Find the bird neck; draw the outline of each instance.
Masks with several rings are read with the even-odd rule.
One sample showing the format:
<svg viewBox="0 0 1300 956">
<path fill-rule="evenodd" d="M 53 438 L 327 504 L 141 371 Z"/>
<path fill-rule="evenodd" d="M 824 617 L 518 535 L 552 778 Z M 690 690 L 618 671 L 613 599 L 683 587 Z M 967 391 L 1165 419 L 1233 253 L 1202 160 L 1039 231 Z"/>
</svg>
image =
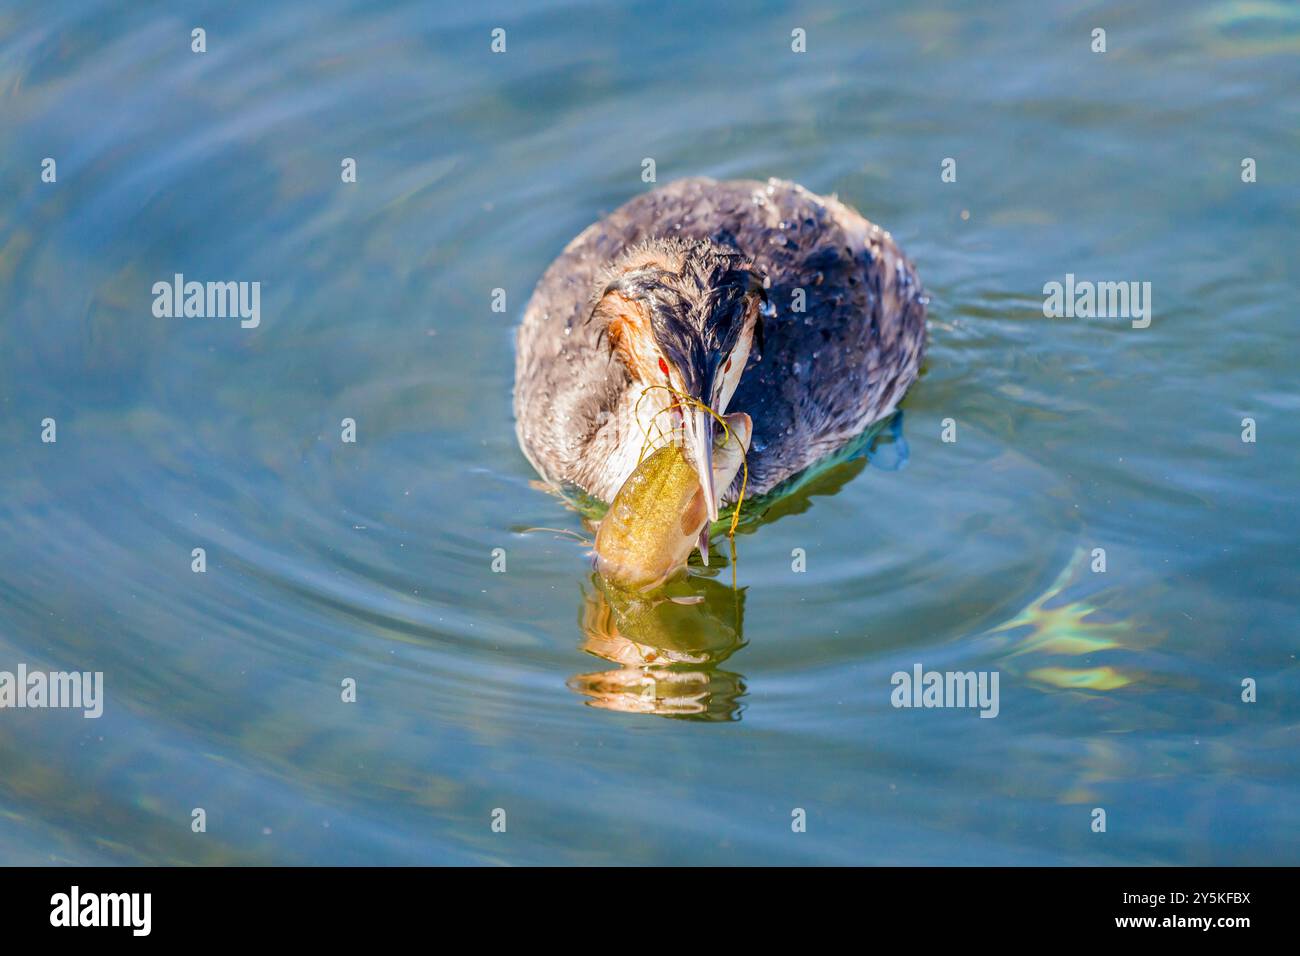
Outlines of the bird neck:
<svg viewBox="0 0 1300 956">
<path fill-rule="evenodd" d="M 680 435 L 678 412 L 669 409 L 672 399 L 671 394 L 661 388 L 643 392 L 645 385 L 634 382 L 620 396 L 617 406 L 610 410 L 604 424 L 597 430 L 583 459 L 587 471 L 580 483 L 589 493 L 606 502 L 611 502 L 623 484 L 636 468 L 645 455 Z"/>
</svg>

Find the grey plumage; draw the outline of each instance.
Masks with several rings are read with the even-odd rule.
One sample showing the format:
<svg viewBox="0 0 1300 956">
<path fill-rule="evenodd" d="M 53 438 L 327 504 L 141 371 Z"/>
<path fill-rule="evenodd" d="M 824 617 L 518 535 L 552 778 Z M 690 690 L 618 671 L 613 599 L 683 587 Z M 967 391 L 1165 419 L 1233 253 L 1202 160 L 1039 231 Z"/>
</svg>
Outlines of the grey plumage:
<svg viewBox="0 0 1300 956">
<path fill-rule="evenodd" d="M 642 440 L 629 412 L 634 384 L 631 375 L 603 338 L 603 323 L 591 320 L 593 302 L 609 279 L 611 263 L 651 238 L 705 240 L 734 251 L 766 280 L 769 307 L 763 325 L 763 348 L 755 347 L 727 410 L 748 412 L 755 432 L 749 458 L 749 495 L 760 495 L 836 451 L 893 410 L 918 373 L 925 342 L 925 296 L 912 265 L 886 233 L 834 198 L 822 198 L 789 181 L 725 181 L 696 178 L 679 181 L 635 198 L 577 236 L 545 272 L 534 291 L 518 333 L 514 407 L 520 446 L 541 475 L 554 484 L 575 486 L 608 502 L 636 464 L 618 451 Z M 797 288 L 804 290 L 804 312 L 793 311 Z M 734 500 L 735 485 L 723 499 Z"/>
</svg>

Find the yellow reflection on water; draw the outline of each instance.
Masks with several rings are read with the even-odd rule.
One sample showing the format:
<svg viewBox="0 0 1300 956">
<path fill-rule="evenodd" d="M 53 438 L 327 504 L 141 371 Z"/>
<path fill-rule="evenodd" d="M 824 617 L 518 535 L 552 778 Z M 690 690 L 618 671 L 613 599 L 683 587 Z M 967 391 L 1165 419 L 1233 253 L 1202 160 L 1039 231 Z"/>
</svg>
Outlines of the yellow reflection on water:
<svg viewBox="0 0 1300 956">
<path fill-rule="evenodd" d="M 1132 678 L 1122 674 L 1110 665 L 1101 667 L 1076 669 L 1061 667 L 1053 667 L 1039 668 L 1029 672 L 1026 676 L 1031 679 L 1065 689 L 1112 690 L 1126 686 L 1132 682 Z"/>
<path fill-rule="evenodd" d="M 1097 619 L 1099 608 L 1086 599 L 1055 603 L 1088 562 L 1088 553 L 1079 548 L 1047 590 L 1010 619 L 992 630 L 993 634 L 1028 628 L 1027 632 L 1018 639 L 1006 656 L 1010 660 L 1030 653 L 1070 656 L 1082 656 L 1125 647 L 1125 640 L 1133 631 L 1132 622 Z M 1110 665 L 1074 667 L 1056 665 L 1033 669 L 1025 675 L 1033 680 L 1059 688 L 1098 691 L 1114 690 L 1135 683 L 1137 676 Z"/>
</svg>

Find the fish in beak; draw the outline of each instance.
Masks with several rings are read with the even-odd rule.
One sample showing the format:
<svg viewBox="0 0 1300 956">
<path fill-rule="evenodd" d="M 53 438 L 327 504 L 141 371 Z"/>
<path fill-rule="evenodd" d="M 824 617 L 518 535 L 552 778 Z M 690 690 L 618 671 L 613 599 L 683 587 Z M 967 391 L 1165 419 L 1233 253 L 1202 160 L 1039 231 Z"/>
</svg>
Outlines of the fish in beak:
<svg viewBox="0 0 1300 956">
<path fill-rule="evenodd" d="M 596 566 L 603 578 L 622 587 L 647 590 L 662 583 L 686 565 L 690 553 L 709 524 L 703 489 L 694 466 L 681 446 L 671 443 L 662 446 L 645 459 L 623 484 L 598 527 L 595 540 Z M 746 413 L 735 413 L 725 417 L 729 429 L 713 449 L 714 485 L 726 489 L 740 472 L 752 437 L 752 422 Z M 702 557 L 707 558 L 707 542 L 702 547 Z"/>
<path fill-rule="evenodd" d="M 708 521 L 713 523 L 718 517 L 718 493 L 715 487 L 713 468 L 714 419 L 708 411 L 693 406 L 684 417 L 685 431 L 685 442 L 687 454 L 697 473 L 707 509 Z"/>
</svg>

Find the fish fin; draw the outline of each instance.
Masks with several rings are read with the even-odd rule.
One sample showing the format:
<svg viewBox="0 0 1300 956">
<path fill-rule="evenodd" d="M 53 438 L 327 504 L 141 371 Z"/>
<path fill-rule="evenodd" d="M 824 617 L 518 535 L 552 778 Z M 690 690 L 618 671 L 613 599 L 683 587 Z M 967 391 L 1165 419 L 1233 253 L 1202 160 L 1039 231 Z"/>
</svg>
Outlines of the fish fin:
<svg viewBox="0 0 1300 956">
<path fill-rule="evenodd" d="M 697 543 L 703 565 L 707 567 L 709 564 L 709 537 L 710 527 L 707 521 L 701 530 Z"/>
</svg>

